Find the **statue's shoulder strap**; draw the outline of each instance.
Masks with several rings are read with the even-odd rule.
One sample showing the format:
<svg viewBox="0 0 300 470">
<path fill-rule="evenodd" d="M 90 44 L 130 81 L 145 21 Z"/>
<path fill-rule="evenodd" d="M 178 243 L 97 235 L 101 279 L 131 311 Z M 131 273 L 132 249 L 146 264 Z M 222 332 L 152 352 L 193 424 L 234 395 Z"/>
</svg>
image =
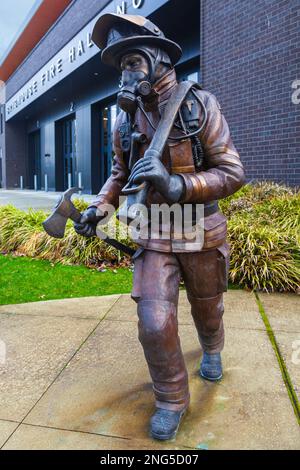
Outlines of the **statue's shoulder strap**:
<svg viewBox="0 0 300 470">
<path fill-rule="evenodd" d="M 189 81 L 179 82 L 163 111 L 163 113 L 160 121 L 151 143 L 150 146 L 151 150 L 155 151 L 157 155 L 161 156 L 175 122 L 176 117 L 188 93 L 194 85 L 194 82 Z"/>
<path fill-rule="evenodd" d="M 119 133 L 121 147 L 124 153 L 131 151 L 130 150 L 131 144 L 131 126 L 129 117 L 127 113 L 123 112 L 124 116 L 118 129 Z"/>
<path fill-rule="evenodd" d="M 198 90 L 203 90 L 202 86 L 196 82 L 192 82 L 191 81 L 192 85 L 187 94 L 186 98 L 183 102 L 181 108 L 180 106 L 180 111 L 182 119 L 188 132 L 192 132 L 197 129 L 201 128 L 200 117 L 203 112 L 204 104 L 197 93 Z"/>
</svg>

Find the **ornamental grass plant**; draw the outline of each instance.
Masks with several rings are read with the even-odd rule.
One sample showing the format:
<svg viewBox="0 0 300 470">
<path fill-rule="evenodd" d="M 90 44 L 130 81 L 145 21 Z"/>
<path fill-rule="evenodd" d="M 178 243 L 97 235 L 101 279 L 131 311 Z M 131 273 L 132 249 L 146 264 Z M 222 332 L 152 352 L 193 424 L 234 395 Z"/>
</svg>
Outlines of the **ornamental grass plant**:
<svg viewBox="0 0 300 470">
<path fill-rule="evenodd" d="M 300 192 L 282 185 L 268 182 L 246 185 L 234 195 L 220 202 L 220 208 L 228 218 L 228 239 L 231 246 L 230 281 L 243 288 L 268 291 L 295 291 L 299 288 L 300 270 L 300 254 L 299 250 L 300 232 Z M 53 239 L 44 232 L 42 223 L 48 215 L 43 211 L 23 211 L 10 205 L 0 207 L 0 252 L 9 253 L 71 265 L 101 266 L 105 263 L 117 265 L 128 265 L 129 261 L 116 250 L 97 238 L 87 239 L 76 234 L 70 221 L 68 222 L 64 239 Z M 134 243 L 127 237 L 127 228 L 114 219 L 103 230 L 108 230 L 111 224 L 116 224 L 116 239 L 134 247 Z M 74 204 L 82 212 L 88 205 L 81 199 L 75 199 Z"/>
</svg>

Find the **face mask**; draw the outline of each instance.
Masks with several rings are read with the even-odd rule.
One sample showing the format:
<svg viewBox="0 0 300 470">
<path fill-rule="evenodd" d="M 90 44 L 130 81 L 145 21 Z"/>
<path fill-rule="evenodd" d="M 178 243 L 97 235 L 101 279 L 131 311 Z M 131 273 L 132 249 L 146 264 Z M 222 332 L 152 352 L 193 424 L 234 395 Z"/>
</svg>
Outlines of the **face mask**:
<svg viewBox="0 0 300 470">
<path fill-rule="evenodd" d="M 126 70 L 123 71 L 119 94 L 118 95 L 118 104 L 124 111 L 134 115 L 138 106 L 138 100 L 142 101 L 145 111 L 155 111 L 158 107 L 158 100 L 159 96 L 153 87 L 154 83 L 161 77 L 157 75 L 157 69 L 162 63 L 165 64 L 167 70 L 171 68 L 171 64 L 170 59 L 166 53 L 159 49 L 143 46 L 141 46 L 137 51 L 137 52 L 141 51 L 148 60 L 149 68 L 149 76 L 145 72 L 139 71 L 134 72 Z"/>
<path fill-rule="evenodd" d="M 122 110 L 130 114 L 134 115 L 137 109 L 139 98 L 142 102 L 146 111 L 153 111 L 158 105 L 158 95 L 153 88 L 149 78 L 143 71 L 132 71 L 124 70 L 122 74 L 120 89 L 118 96 L 118 104 Z"/>
<path fill-rule="evenodd" d="M 130 114 L 134 114 L 137 109 L 137 98 L 139 95 L 139 87 L 143 82 L 147 82 L 147 78 L 144 72 L 139 71 L 135 72 L 124 70 L 122 76 L 120 86 L 120 90 L 118 94 L 118 104 L 122 110 Z"/>
</svg>

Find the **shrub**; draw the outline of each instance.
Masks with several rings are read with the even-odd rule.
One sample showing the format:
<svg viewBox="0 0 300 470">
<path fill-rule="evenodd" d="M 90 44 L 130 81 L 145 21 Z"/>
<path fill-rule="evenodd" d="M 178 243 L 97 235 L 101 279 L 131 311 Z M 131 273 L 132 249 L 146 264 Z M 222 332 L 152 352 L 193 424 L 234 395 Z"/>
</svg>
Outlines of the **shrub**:
<svg viewBox="0 0 300 470">
<path fill-rule="evenodd" d="M 294 195 L 295 191 L 291 188 L 271 182 L 259 182 L 254 185 L 248 184 L 246 185 L 233 195 L 220 201 L 220 208 L 225 215 L 229 217 L 233 215 L 238 211 L 250 211 L 254 204 L 265 201 L 269 201 L 276 197 L 282 197 L 286 196 L 287 198 Z"/>
<path fill-rule="evenodd" d="M 221 202 L 222 210 L 228 217 L 228 237 L 231 247 L 230 274 L 230 280 L 243 287 L 268 291 L 294 291 L 299 287 L 300 271 L 299 255 L 300 211 L 300 194 L 292 189 L 272 183 L 263 182 L 252 186 L 247 185 L 234 195 Z"/>
<path fill-rule="evenodd" d="M 43 259 L 64 264 L 74 264 L 99 265 L 104 261 L 116 263 L 121 261 L 123 258 L 120 252 L 103 241 L 97 238 L 88 239 L 75 234 L 71 220 L 67 223 L 65 235 L 64 239 L 55 239 L 47 235 L 42 227 L 42 223 L 49 214 L 43 211 L 34 211 L 30 210 L 27 212 L 17 209 L 11 205 L 0 207 L 0 249 L 2 252 L 9 253 L 13 252 L 31 257 Z M 104 231 L 109 229 L 112 224 L 116 224 L 117 230 L 117 239 L 130 245 L 134 246 L 133 242 L 126 237 L 126 228 L 114 218 L 109 225 L 102 227 Z M 87 205 L 83 200 L 75 199 L 74 202 L 77 208 L 81 211 L 85 209 Z"/>
<path fill-rule="evenodd" d="M 279 291 L 296 290 L 299 284 L 300 275 L 299 264 L 299 243 L 295 234 L 284 230 L 280 230 L 274 225 L 263 223 L 259 220 L 255 222 L 247 215 L 244 214 L 229 220 L 228 238 L 231 245 L 230 276 L 231 281 L 245 287 L 268 291 Z"/>
<path fill-rule="evenodd" d="M 230 280 L 242 287 L 270 291 L 295 291 L 299 285 L 300 271 L 299 239 L 300 235 L 300 193 L 290 188 L 273 183 L 264 182 L 253 185 L 246 185 L 235 194 L 220 202 L 221 209 L 228 218 L 228 237 L 231 247 Z M 71 221 L 67 224 L 65 238 L 61 240 L 49 237 L 42 228 L 42 223 L 48 215 L 43 211 L 22 211 L 12 206 L 0 207 L 0 250 L 66 264 L 100 265 L 104 262 L 129 264 L 130 260 L 98 238 L 87 239 L 77 235 L 73 229 Z M 114 218 L 107 227 L 103 227 L 104 232 L 115 222 L 117 229 L 117 239 L 133 247 L 134 243 L 127 239 L 127 229 Z M 81 199 L 75 199 L 74 204 L 82 212 L 88 205 Z"/>
</svg>

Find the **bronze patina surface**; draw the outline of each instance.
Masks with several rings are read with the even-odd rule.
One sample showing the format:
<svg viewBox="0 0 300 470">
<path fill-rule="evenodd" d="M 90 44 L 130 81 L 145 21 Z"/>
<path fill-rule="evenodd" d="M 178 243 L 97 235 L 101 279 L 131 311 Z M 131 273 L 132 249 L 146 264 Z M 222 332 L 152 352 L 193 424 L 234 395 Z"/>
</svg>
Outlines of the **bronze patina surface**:
<svg viewBox="0 0 300 470">
<path fill-rule="evenodd" d="M 177 308 L 180 277 L 184 279 L 192 315 L 202 349 L 210 355 L 220 353 L 224 346 L 223 307 L 223 294 L 227 289 L 229 247 L 226 241 L 227 224 L 224 215 L 219 212 L 217 201 L 234 193 L 244 184 L 243 166 L 231 138 L 229 128 L 216 97 L 193 82 L 175 112 L 176 117 L 168 135 L 159 135 L 160 129 L 168 129 L 167 117 L 164 111 L 179 89 L 174 66 L 180 55 L 180 47 L 167 39 L 156 25 L 141 17 L 119 16 L 106 14 L 97 23 L 92 37 L 103 50 L 102 55 L 103 61 L 121 70 L 122 76 L 118 101 L 122 110 L 118 115 L 113 135 L 114 157 L 111 175 L 90 207 L 90 211 L 103 208 L 107 204 L 112 204 L 117 210 L 122 189 L 135 188 L 137 201 L 140 188 L 146 189 L 146 207 L 151 208 L 153 204 L 180 204 L 183 211 L 186 204 L 204 204 L 204 245 L 200 248 L 194 243 L 179 243 L 170 228 L 169 239 L 137 239 L 141 248 L 134 257 L 135 271 L 132 295 L 137 304 L 139 339 L 142 345 L 153 383 L 157 409 L 179 411 L 186 409 L 189 403 L 188 378 L 178 334 Z M 77 233 L 85 234 L 86 226 L 95 219 L 86 217 L 82 226 L 76 226 Z M 157 145 L 153 153 L 152 142 L 165 143 L 161 149 Z"/>
</svg>

